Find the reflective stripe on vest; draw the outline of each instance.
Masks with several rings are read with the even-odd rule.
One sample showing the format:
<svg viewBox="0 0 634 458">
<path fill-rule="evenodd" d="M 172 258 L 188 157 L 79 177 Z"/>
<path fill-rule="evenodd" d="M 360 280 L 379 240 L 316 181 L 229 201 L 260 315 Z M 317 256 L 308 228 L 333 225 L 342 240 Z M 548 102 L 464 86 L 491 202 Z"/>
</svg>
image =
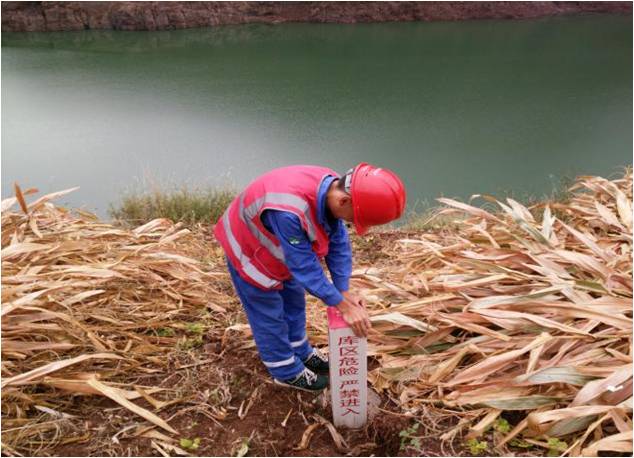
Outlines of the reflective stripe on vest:
<svg viewBox="0 0 634 458">
<path fill-rule="evenodd" d="M 281 282 L 268 277 L 260 271 L 252 264 L 250 259 L 243 253 L 241 248 L 234 236 L 231 227 L 228 215 L 230 210 L 226 210 L 223 216 L 223 223 L 228 242 L 234 255 L 239 261 L 243 271 L 256 282 L 267 288 L 273 288 Z"/>
<path fill-rule="evenodd" d="M 273 254 L 275 258 L 284 263 L 285 260 L 283 252 L 280 246 L 275 245 L 265 234 L 261 232 L 257 225 L 253 222 L 253 218 L 244 208 L 244 195 L 240 195 L 240 207 L 239 216 L 242 222 L 246 224 L 253 235 L 257 238 L 259 242 Z"/>
<path fill-rule="evenodd" d="M 248 220 L 252 220 L 260 211 L 264 206 L 273 205 L 284 205 L 295 208 L 299 213 L 303 214 L 309 240 L 312 242 L 317 241 L 316 232 L 310 213 L 310 207 L 308 203 L 300 197 L 296 195 L 287 193 L 268 193 L 251 203 L 248 207 L 244 208 L 244 213 Z"/>
<path fill-rule="evenodd" d="M 252 235 L 279 261 L 284 263 L 284 255 L 282 249 L 268 238 L 252 220 L 264 209 L 270 208 L 285 211 L 292 211 L 277 206 L 291 207 L 304 223 L 309 240 L 313 243 L 317 240 L 316 230 L 314 226 L 309 203 L 297 195 L 286 193 L 268 193 L 253 202 L 245 208 L 243 194 L 239 199 L 237 212 L 239 220 L 246 225 Z M 244 254 L 232 230 L 229 215 L 231 207 L 224 214 L 222 218 L 224 229 L 230 248 L 233 252 L 234 256 L 238 259 L 244 273 L 257 283 L 268 289 L 277 287 L 281 281 L 269 277 L 252 264 L 250 258 Z"/>
</svg>

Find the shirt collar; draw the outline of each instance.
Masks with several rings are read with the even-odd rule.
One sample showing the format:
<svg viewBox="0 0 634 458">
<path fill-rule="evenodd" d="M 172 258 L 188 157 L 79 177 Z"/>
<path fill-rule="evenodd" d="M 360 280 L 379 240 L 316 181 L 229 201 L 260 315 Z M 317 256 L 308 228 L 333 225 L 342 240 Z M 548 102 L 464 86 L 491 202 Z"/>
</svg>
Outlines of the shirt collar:
<svg viewBox="0 0 634 458">
<path fill-rule="evenodd" d="M 328 213 L 326 205 L 327 201 L 327 192 L 329 188 L 333 181 L 337 179 L 337 177 L 331 176 L 326 176 L 322 181 L 320 185 L 318 190 L 317 203 L 317 219 L 320 224 L 330 226 L 328 219 Z"/>
</svg>

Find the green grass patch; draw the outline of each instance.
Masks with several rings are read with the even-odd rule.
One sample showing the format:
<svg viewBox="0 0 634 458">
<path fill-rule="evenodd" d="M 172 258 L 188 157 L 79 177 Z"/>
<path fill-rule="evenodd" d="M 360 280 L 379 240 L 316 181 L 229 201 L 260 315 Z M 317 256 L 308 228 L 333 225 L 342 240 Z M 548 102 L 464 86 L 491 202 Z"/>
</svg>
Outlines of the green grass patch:
<svg viewBox="0 0 634 458">
<path fill-rule="evenodd" d="M 110 205 L 109 212 L 111 217 L 119 222 L 131 225 L 140 225 L 157 218 L 167 218 L 175 222 L 182 222 L 189 225 L 200 223 L 216 222 L 236 195 L 235 191 L 231 189 L 203 188 L 190 189 L 183 187 L 174 191 L 160 190 L 155 190 L 148 192 L 125 194 L 118 203 Z"/>
</svg>

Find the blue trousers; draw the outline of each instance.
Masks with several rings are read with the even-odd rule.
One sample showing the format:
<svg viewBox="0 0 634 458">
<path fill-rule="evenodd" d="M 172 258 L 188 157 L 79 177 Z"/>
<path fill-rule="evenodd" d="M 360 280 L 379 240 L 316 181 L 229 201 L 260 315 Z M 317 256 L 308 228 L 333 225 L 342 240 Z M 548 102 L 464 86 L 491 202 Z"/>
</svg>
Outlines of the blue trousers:
<svg viewBox="0 0 634 458">
<path fill-rule="evenodd" d="M 292 279 L 284 282 L 282 290 L 274 290 L 266 291 L 252 285 L 241 278 L 229 260 L 226 261 L 234 287 L 240 299 L 247 316 L 261 360 L 273 377 L 282 380 L 291 379 L 304 370 L 303 360 L 307 359 L 313 350 L 307 339 L 306 328 L 306 309 L 305 290 L 296 280 Z"/>
</svg>

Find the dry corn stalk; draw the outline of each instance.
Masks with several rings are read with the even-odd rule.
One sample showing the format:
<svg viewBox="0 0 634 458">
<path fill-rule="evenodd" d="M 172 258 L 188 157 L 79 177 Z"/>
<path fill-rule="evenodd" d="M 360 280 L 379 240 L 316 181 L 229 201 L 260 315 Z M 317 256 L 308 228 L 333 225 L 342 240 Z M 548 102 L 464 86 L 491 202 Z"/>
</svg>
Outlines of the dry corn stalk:
<svg viewBox="0 0 634 458">
<path fill-rule="evenodd" d="M 496 214 L 446 198 L 440 201 L 449 207 L 439 214 L 461 213 L 459 221 L 447 230 L 418 234 L 394 243 L 385 265 L 357 270 L 353 283 L 366 293 L 375 329 L 370 337 L 371 351 L 381 365 L 370 374 L 374 387 L 389 394 L 408 413 L 428 420 L 430 405 L 463 416 L 457 427 L 441 436 L 453 438 L 460 428 L 472 425 L 469 437 L 477 437 L 499 416 L 515 410 L 524 417 L 497 445 L 502 447 L 518 436 L 539 446 L 545 437 L 565 437 L 570 445 L 566 455 L 595 455 L 601 451 L 631 452 L 632 408 L 631 348 L 632 328 L 632 177 L 629 169 L 622 179 L 611 181 L 595 177 L 580 177 L 570 201 L 526 208 L 509 198 Z M 15 197 L 2 202 L 3 451 L 10 455 L 28 449 L 28 439 L 52 432 L 70 416 L 56 409 L 64 393 L 105 395 L 122 404 L 153 393 L 152 388 L 124 390 L 128 378 L 164 369 L 164 356 L 174 346 L 174 338 L 157 336 L 154 332 L 182 313 L 206 306 L 219 313 L 230 300 L 214 289 L 210 274 L 174 246 L 188 233 L 164 220 L 156 220 L 131 232 L 103 224 L 86 214 L 74 215 L 47 202 L 65 192 L 45 196 L 28 205 L 18 187 Z M 326 341 L 322 307 L 311 322 L 317 343 Z M 23 213 L 8 211 L 18 202 Z"/>
<path fill-rule="evenodd" d="M 47 195 L 27 205 L 23 194 L 16 185 L 16 197 L 2 201 L 2 431 L 3 453 L 31 452 L 38 443 L 55 442 L 54 434 L 70 416 L 61 415 L 71 395 L 97 395 L 106 396 L 167 431 L 174 433 L 174 429 L 154 413 L 134 403 L 134 399 L 145 398 L 160 390 L 152 386 L 129 389 L 139 377 L 165 372 L 168 362 L 167 355 L 178 345 L 178 337 L 160 333 L 161 329 L 181 327 L 205 310 L 221 316 L 231 299 L 214 288 L 216 278 L 200 262 L 185 255 L 189 231 L 164 219 L 155 220 L 131 231 L 105 224 L 85 212 L 74 213 L 48 202 L 67 191 Z M 49 415 L 42 415 L 42 408 L 48 409 Z M 61 413 L 51 418 L 50 412 Z M 18 211 L 11 210 L 17 202 Z"/>
<path fill-rule="evenodd" d="M 457 215 L 456 223 L 441 231 L 417 234 L 392 244 L 386 265 L 357 270 L 353 283 L 366 294 L 374 327 L 369 351 L 381 365 L 369 375 L 375 388 L 388 394 L 407 412 L 422 419 L 437 405 L 464 418 L 465 411 L 478 413 L 460 427 L 472 426 L 468 438 L 479 435 L 499 416 L 514 412 L 516 428 L 497 442 L 500 448 L 516 437 L 543 444 L 538 438 L 566 438 L 568 455 L 595 455 L 599 451 L 631 452 L 632 412 L 632 171 L 627 169 L 623 178 L 612 181 L 588 175 L 577 179 L 568 202 L 544 203 L 527 208 L 510 198 L 503 202 L 484 196 L 499 207 L 497 213 L 449 199 L 439 199 L 445 206 L 437 215 Z M 315 331 L 323 340 L 324 324 L 315 324 Z"/>
</svg>

